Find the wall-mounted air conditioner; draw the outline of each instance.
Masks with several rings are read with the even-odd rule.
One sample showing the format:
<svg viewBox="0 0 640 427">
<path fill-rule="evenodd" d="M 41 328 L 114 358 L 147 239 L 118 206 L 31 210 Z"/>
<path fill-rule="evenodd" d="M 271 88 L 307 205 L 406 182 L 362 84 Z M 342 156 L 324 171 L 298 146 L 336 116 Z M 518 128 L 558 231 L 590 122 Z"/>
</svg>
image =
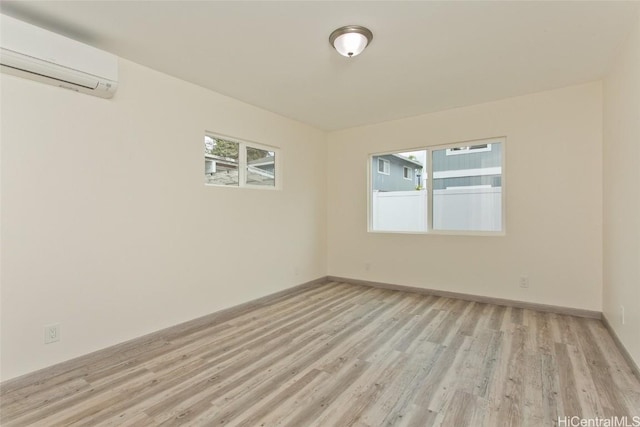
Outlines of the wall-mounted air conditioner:
<svg viewBox="0 0 640 427">
<path fill-rule="evenodd" d="M 118 58 L 111 54 L 63 36 L 4 15 L 0 15 L 0 61 L 2 72 L 39 81 L 83 93 L 105 98 L 112 98 L 118 86 Z"/>
</svg>

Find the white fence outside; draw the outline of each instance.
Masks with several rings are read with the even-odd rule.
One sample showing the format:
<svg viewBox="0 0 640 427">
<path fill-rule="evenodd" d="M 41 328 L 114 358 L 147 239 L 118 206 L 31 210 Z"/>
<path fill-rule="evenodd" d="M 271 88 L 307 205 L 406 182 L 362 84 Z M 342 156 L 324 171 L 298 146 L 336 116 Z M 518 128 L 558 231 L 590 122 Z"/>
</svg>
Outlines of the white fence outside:
<svg viewBox="0 0 640 427">
<path fill-rule="evenodd" d="M 373 230 L 384 231 L 427 231 L 427 193 L 424 189 L 419 191 L 405 191 L 383 192 L 374 191 L 372 201 L 372 226 Z"/>
<path fill-rule="evenodd" d="M 434 190 L 433 199 L 433 229 L 438 230 L 462 230 L 485 231 L 502 231 L 502 187 L 485 188 Z"/>
<path fill-rule="evenodd" d="M 433 229 L 440 230 L 502 231 L 502 190 L 499 186 L 490 188 L 461 188 L 441 190 L 433 190 Z M 373 192 L 372 201 L 372 229 L 378 231 L 390 231 L 423 232 L 427 231 L 427 191 Z"/>
</svg>

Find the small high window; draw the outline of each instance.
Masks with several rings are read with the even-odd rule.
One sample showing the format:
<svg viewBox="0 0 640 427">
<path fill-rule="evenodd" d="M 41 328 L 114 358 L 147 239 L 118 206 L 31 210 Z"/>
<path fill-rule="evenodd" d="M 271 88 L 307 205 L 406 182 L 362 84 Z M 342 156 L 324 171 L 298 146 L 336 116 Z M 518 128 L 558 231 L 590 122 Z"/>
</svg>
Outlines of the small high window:
<svg viewBox="0 0 640 427">
<path fill-rule="evenodd" d="M 278 149 L 254 143 L 220 137 L 207 133 L 204 137 L 205 176 L 205 184 L 209 185 L 266 188 L 276 188 L 279 179 L 277 157 Z"/>
</svg>

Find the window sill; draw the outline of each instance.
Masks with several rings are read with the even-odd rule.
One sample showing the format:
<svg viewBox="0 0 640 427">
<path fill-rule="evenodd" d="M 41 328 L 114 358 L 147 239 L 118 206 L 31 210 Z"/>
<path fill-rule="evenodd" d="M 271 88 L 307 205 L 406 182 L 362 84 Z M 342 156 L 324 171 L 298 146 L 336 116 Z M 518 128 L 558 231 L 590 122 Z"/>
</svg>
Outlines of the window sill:
<svg viewBox="0 0 640 427">
<path fill-rule="evenodd" d="M 205 188 L 206 187 L 222 188 L 245 189 L 263 190 L 272 191 L 279 191 L 283 188 L 276 186 L 269 186 L 249 185 L 245 185 L 241 186 L 237 185 L 222 185 L 218 184 L 204 183 Z"/>
<path fill-rule="evenodd" d="M 370 229 L 366 232 L 373 234 L 387 234 L 410 235 L 424 235 L 447 236 L 457 236 L 480 237 L 502 237 L 506 236 L 506 231 L 466 231 L 444 230 L 418 231 L 394 231 L 372 230 Z"/>
</svg>

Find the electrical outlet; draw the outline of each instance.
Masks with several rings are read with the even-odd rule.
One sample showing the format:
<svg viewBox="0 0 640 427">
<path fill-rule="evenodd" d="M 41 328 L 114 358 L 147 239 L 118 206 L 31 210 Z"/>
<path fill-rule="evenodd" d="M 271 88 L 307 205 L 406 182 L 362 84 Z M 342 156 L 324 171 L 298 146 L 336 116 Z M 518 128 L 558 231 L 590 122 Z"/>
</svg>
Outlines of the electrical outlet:
<svg viewBox="0 0 640 427">
<path fill-rule="evenodd" d="M 365 270 L 366 271 L 370 271 L 371 267 L 371 263 L 369 262 L 365 262 L 364 266 Z"/>
<path fill-rule="evenodd" d="M 528 277 L 524 276 L 521 276 L 519 282 L 521 288 L 528 288 L 529 286 L 529 281 Z"/>
<path fill-rule="evenodd" d="M 60 340 L 60 325 L 58 324 L 53 324 L 51 325 L 45 325 L 44 328 L 44 340 L 45 344 L 56 342 Z"/>
<path fill-rule="evenodd" d="M 623 326 L 625 323 L 625 308 L 622 304 L 620 307 L 620 311 L 621 323 Z"/>
</svg>

